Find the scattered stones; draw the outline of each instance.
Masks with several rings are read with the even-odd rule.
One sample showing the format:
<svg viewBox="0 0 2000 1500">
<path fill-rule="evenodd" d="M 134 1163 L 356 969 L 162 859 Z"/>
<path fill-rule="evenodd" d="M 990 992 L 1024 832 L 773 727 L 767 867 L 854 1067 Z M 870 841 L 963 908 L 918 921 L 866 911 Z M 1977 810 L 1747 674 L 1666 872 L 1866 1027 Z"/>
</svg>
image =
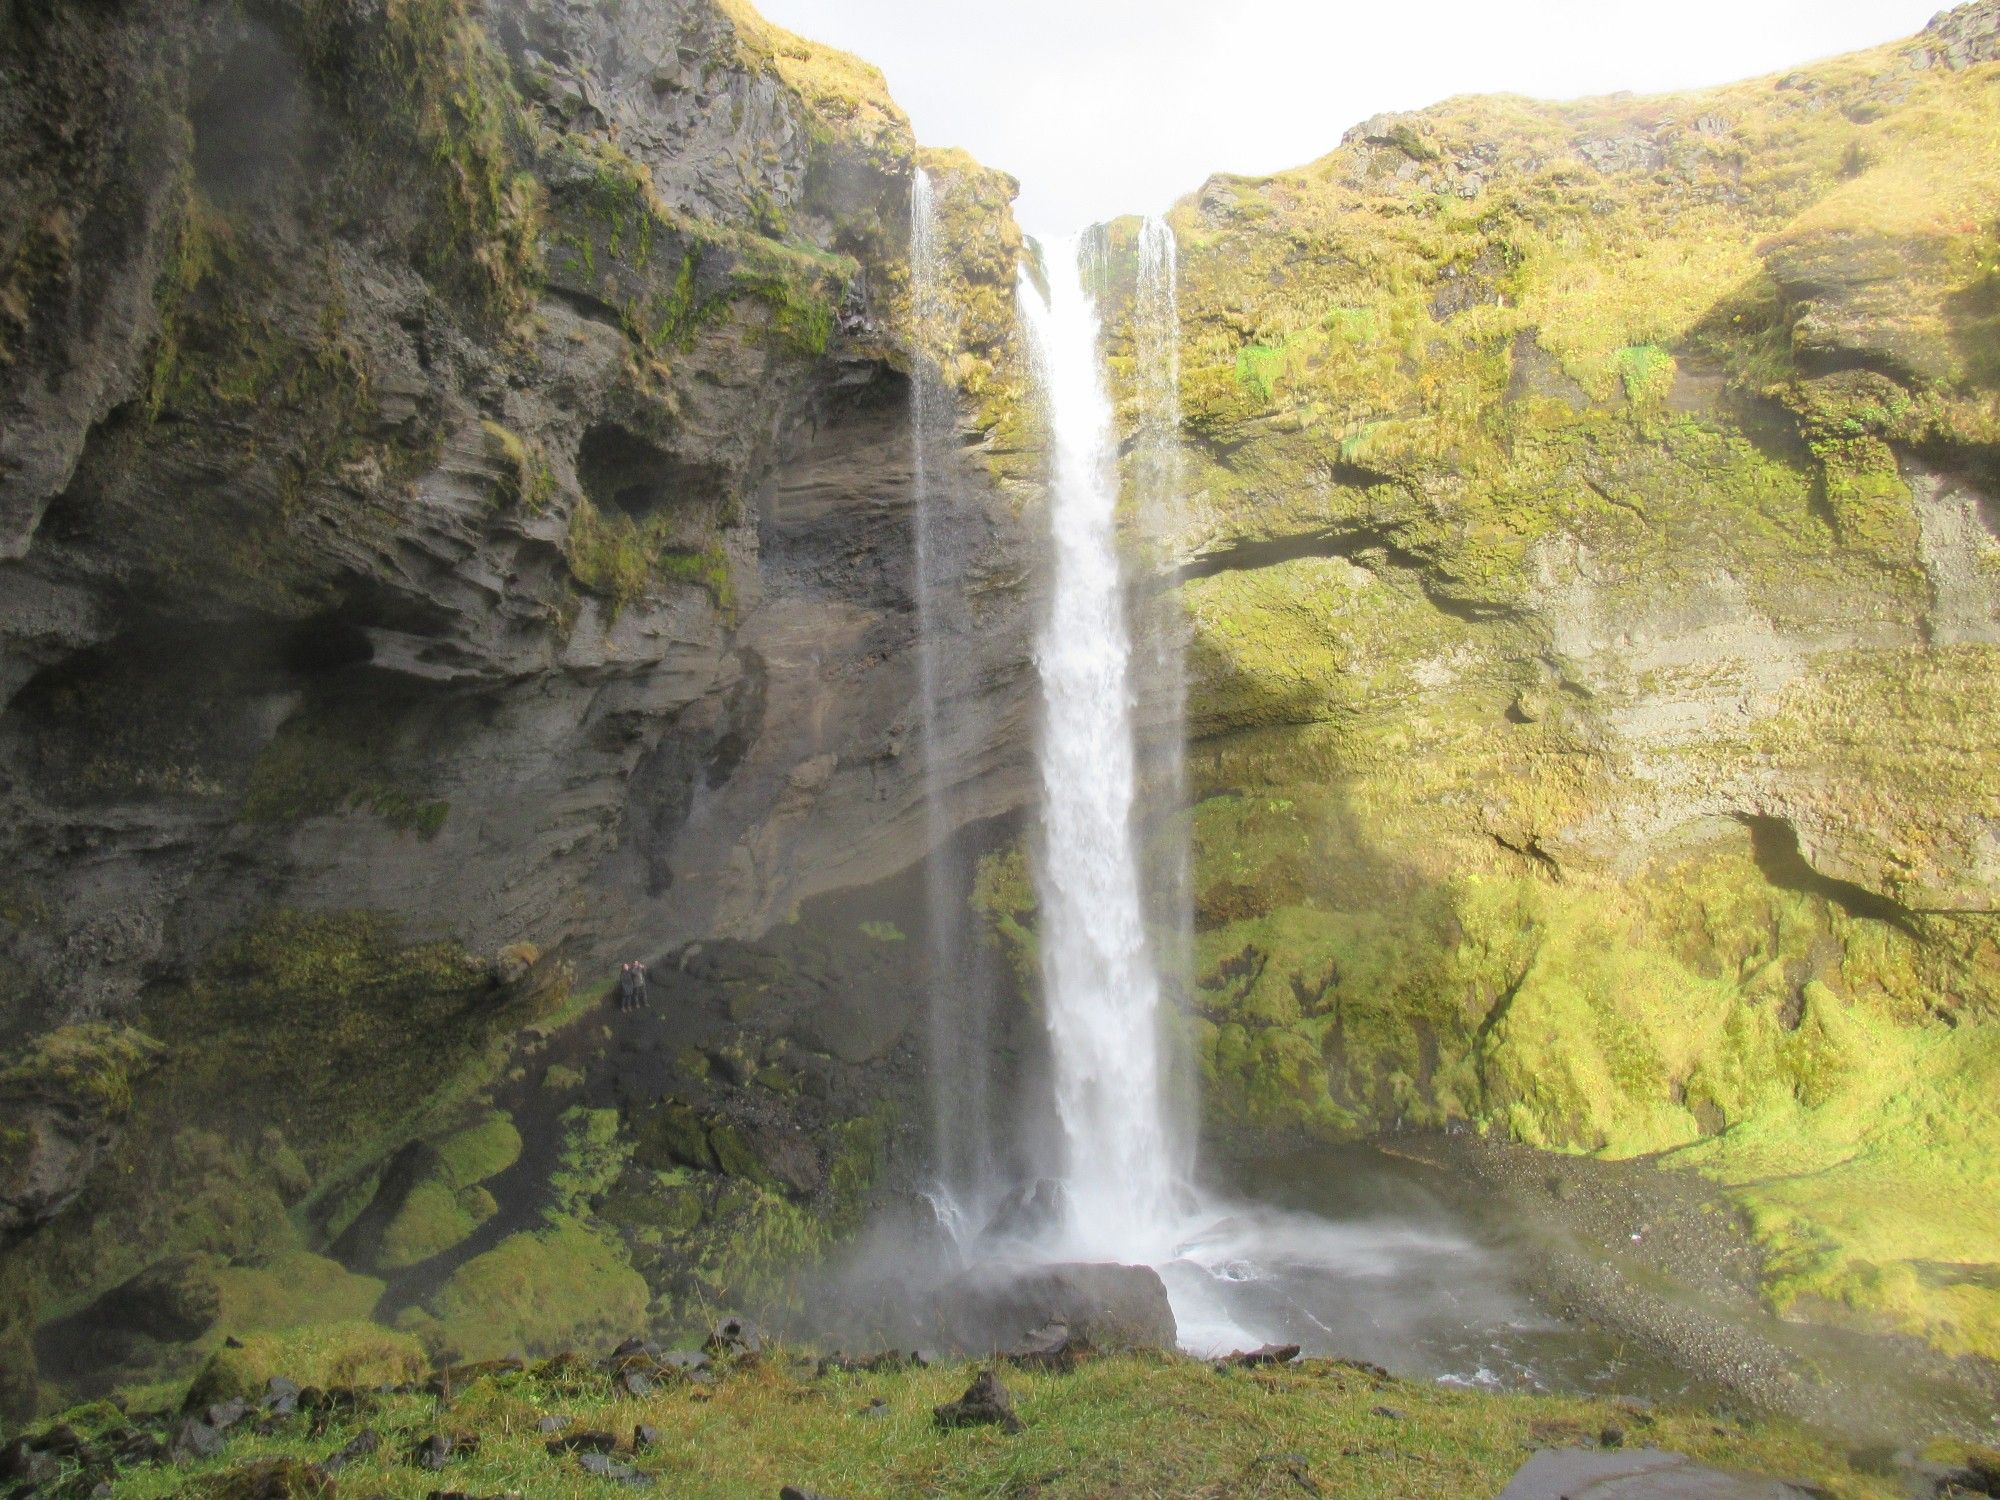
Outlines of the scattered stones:
<svg viewBox="0 0 2000 1500">
<path fill-rule="evenodd" d="M 322 1461 L 321 1468 L 330 1473 L 337 1473 L 355 1461 L 371 1456 L 380 1450 L 382 1439 L 373 1427 L 366 1427 Z"/>
<path fill-rule="evenodd" d="M 983 1425 L 998 1425 L 1012 1435 L 1025 1429 L 1015 1411 L 1011 1396 L 992 1368 L 982 1369 L 962 1396 L 956 1401 L 937 1406 L 933 1412 L 934 1422 L 940 1428 L 951 1429 Z"/>
</svg>

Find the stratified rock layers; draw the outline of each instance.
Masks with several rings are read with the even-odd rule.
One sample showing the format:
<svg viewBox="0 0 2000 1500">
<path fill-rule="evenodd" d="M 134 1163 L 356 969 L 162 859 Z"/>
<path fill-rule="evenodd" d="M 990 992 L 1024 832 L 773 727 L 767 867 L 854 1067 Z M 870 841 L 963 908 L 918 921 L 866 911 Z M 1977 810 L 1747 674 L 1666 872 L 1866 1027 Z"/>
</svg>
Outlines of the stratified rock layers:
<svg viewBox="0 0 2000 1500">
<path fill-rule="evenodd" d="M 921 858 L 926 831 L 915 701 L 903 251 L 916 143 L 874 70 L 709 0 L 614 6 L 555 0 L 260 0 L 240 6 L 10 7 L 0 21 L 0 1044 L 0 1224 L 28 1235 L 8 1249 L 0 1366 L 32 1379 L 18 1318 L 67 1312 L 163 1253 L 249 1254 L 287 1243 L 319 1194 L 451 1121 L 425 1113 L 444 1086 L 492 1064 L 490 1042 L 561 1006 L 569 975 L 706 936 L 755 937 L 820 892 L 877 881 Z M 961 482 L 986 498 L 985 572 L 946 686 L 1001 726 L 1000 749 L 960 772 L 968 818 L 1019 800 L 1026 637 L 1019 510 L 982 457 L 989 415 L 964 423 Z M 934 155 L 966 352 L 954 373 L 971 403 L 1003 404 L 1011 373 L 1012 183 L 958 155 Z M 493 1212 L 479 1187 L 425 1180 L 357 1255 L 383 1270 L 435 1252 Z"/>
</svg>

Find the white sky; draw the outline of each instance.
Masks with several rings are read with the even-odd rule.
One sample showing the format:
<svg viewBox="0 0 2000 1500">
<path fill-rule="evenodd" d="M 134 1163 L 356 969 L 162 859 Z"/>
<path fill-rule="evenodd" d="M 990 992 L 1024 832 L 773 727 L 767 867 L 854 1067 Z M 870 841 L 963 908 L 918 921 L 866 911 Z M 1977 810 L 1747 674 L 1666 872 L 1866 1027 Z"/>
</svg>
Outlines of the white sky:
<svg viewBox="0 0 2000 1500">
<path fill-rule="evenodd" d="M 1617 91 L 1656 92 L 1734 81 L 1913 34 L 1940 8 L 1941 0 L 1342 0 L 836 0 L 757 0 L 771 20 L 878 64 L 926 144 L 962 146 L 1023 182 L 1018 217 L 1032 233 L 1062 233 L 1122 212 L 1160 210 L 1214 171 L 1266 172 L 1304 163 L 1334 148 L 1345 129 L 1379 111 L 1417 108 L 1463 92 L 1511 92 L 1557 99 Z"/>
</svg>

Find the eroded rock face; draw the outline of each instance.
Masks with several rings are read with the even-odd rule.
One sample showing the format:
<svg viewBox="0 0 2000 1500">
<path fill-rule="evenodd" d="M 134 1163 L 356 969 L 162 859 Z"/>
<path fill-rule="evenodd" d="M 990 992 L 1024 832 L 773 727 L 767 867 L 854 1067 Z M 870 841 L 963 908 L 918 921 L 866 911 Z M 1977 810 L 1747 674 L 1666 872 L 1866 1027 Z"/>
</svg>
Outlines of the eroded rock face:
<svg viewBox="0 0 2000 1500">
<path fill-rule="evenodd" d="M 1474 1124 L 1545 1146 L 1673 1153 L 1735 1185 L 1773 1254 L 1772 1295 L 1781 1306 L 1858 1308 L 1959 1351 L 1999 1352 L 1992 1295 L 1936 1275 L 1946 1242 L 1984 1264 L 2000 1223 L 1955 1186 L 1961 1172 L 2000 1188 L 2000 1118 L 1989 1097 L 2000 1046 L 2000 722 L 1995 719 L 2000 560 L 1995 199 L 1991 182 L 1947 145 L 1941 121 L 1983 119 L 1996 7 L 1982 2 L 1944 15 L 1915 42 L 1787 76 L 1670 100 L 1611 99 L 1558 107 L 1471 100 L 1367 122 L 1322 162 L 1268 179 L 1217 178 L 1179 208 L 1190 517 L 1177 559 L 1192 626 L 1197 933 L 1193 1034 L 1218 1139 Z"/>
<path fill-rule="evenodd" d="M 183 1050 L 256 1029 L 243 998 L 261 993 L 277 1056 L 319 1024 L 277 1149 L 311 1174 L 331 1168 L 372 1067 L 349 1052 L 367 999 L 433 1017 L 392 1068 L 401 1097 L 367 1106 L 406 1114 L 486 1036 L 544 1013 L 563 973 L 713 935 L 753 937 L 818 892 L 877 880 L 920 859 L 927 834 L 916 706 L 903 260 L 915 142 L 873 70 L 702 0 L 617 6 L 513 0 L 472 15 L 458 5 L 9 10 L 0 43 L 0 810 L 9 875 L 0 923 L 0 1043 L 8 1049 L 78 1016 L 129 1019 Z M 1020 496 L 1003 497 L 986 453 L 993 392 L 967 406 L 958 485 L 973 498 L 993 584 L 951 655 L 954 691 L 985 705 L 1003 749 L 965 771 L 967 817 L 1013 806 L 1026 783 L 1019 718 L 1027 643 Z M 934 164 L 970 269 L 953 281 L 983 376 L 998 388 L 1013 357 L 987 281 L 1015 243 L 1005 180 L 955 157 Z M 70 1200 L 111 1137 L 88 1121 L 41 1149 L 10 1224 L 41 1222 Z M 254 1173 L 271 1102 L 211 1101 L 215 1150 Z M 366 923 L 369 981 L 327 959 Z M 74 1256 L 63 1276 L 130 1274 L 115 1251 Z M 173 1077 L 230 1078 L 224 1060 L 192 1054 Z"/>
<path fill-rule="evenodd" d="M 988 1260 L 939 1289 L 933 1298 L 939 1333 L 951 1346 L 970 1351 L 1009 1351 L 1025 1347 L 1036 1332 L 1058 1324 L 1070 1339 L 1098 1352 L 1175 1349 L 1177 1327 L 1164 1285 L 1152 1267 L 1090 1263 L 1034 1264 Z"/>
</svg>

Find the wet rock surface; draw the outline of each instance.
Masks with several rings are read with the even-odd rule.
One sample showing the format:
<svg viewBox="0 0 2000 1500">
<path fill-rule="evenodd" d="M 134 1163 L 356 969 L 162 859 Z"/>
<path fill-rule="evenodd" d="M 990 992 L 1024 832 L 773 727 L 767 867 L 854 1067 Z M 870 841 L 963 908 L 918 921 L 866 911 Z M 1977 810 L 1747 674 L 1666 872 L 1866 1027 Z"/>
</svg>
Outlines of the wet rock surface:
<svg viewBox="0 0 2000 1500">
<path fill-rule="evenodd" d="M 1149 1267 L 1100 1264 L 1025 1265 L 995 1262 L 975 1267 L 940 1289 L 934 1296 L 938 1328 L 952 1346 L 972 1350 L 1013 1350 L 1033 1338 L 1059 1345 L 1067 1341 L 1107 1352 L 1141 1349 L 1173 1350 L 1177 1332 L 1172 1309 L 1159 1275 Z"/>
</svg>

